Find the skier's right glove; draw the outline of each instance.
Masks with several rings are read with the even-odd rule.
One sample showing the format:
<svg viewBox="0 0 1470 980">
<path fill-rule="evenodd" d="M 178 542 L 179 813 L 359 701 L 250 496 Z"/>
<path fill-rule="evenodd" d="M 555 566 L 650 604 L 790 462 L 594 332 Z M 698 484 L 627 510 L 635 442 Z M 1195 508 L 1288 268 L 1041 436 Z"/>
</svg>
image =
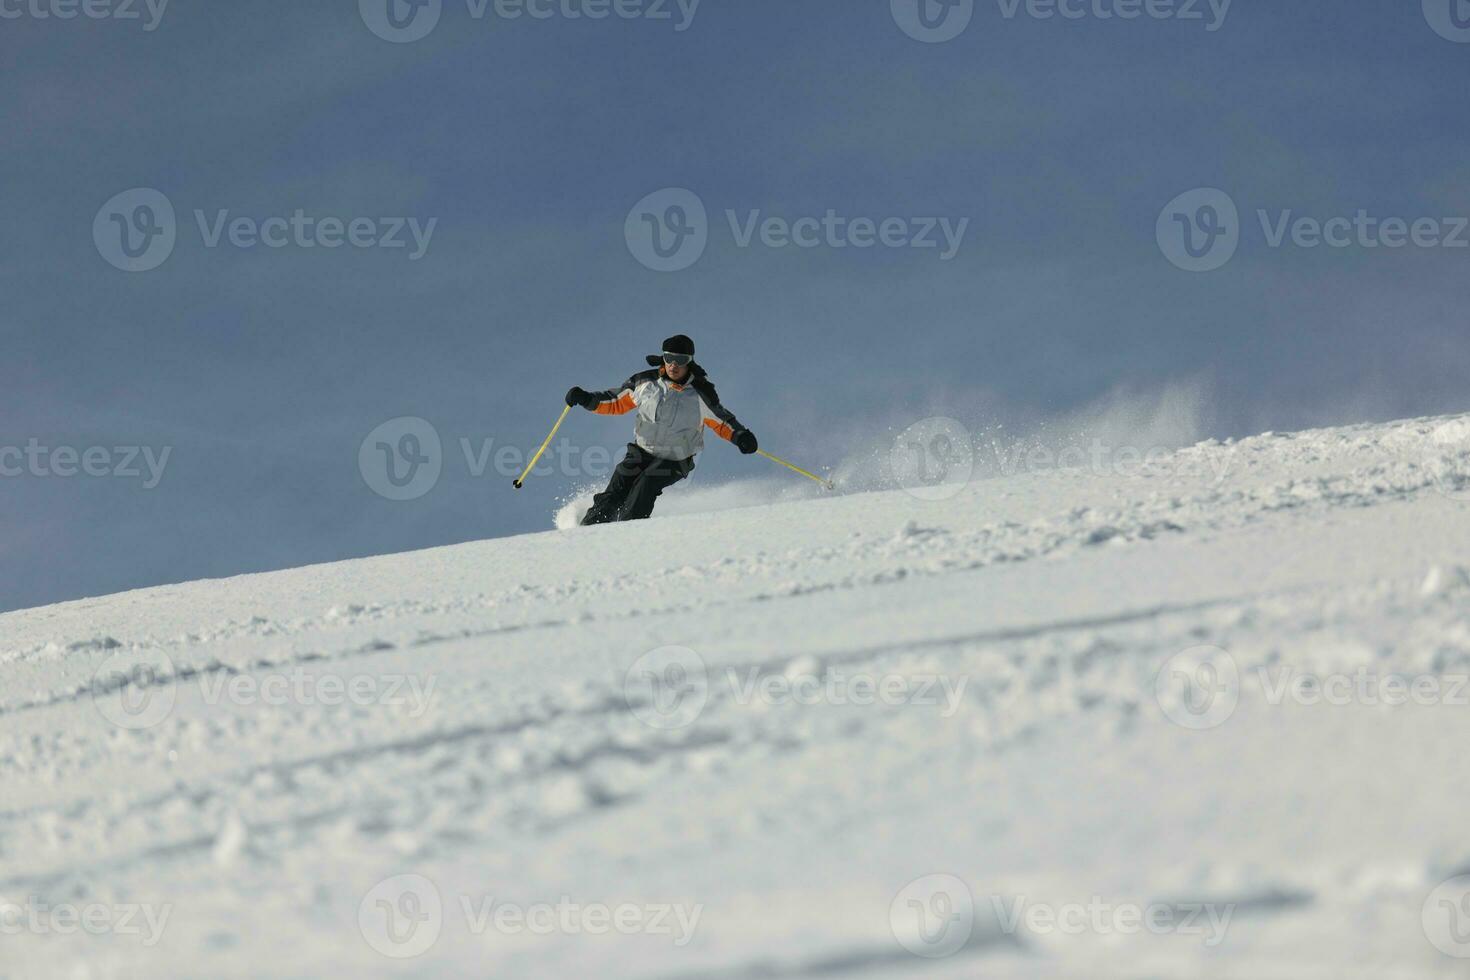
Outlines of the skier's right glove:
<svg viewBox="0 0 1470 980">
<path fill-rule="evenodd" d="M 595 397 L 580 387 L 576 386 L 569 389 L 565 397 L 566 406 L 579 406 L 589 410 L 595 408 L 598 403 Z"/>
<path fill-rule="evenodd" d="M 754 434 L 749 429 L 740 429 L 733 434 L 732 441 L 742 454 L 754 454 L 758 449 L 758 443 Z"/>
</svg>

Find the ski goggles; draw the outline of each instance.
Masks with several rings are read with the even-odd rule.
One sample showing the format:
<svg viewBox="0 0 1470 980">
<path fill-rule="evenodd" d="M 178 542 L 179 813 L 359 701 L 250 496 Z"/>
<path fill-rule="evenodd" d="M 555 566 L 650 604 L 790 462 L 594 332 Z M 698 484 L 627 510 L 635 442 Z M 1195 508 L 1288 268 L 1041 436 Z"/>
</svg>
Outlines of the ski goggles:
<svg viewBox="0 0 1470 980">
<path fill-rule="evenodd" d="M 662 352 L 662 358 L 665 363 L 672 364 L 679 366 L 686 366 L 692 362 L 692 355 L 666 352 Z"/>
</svg>

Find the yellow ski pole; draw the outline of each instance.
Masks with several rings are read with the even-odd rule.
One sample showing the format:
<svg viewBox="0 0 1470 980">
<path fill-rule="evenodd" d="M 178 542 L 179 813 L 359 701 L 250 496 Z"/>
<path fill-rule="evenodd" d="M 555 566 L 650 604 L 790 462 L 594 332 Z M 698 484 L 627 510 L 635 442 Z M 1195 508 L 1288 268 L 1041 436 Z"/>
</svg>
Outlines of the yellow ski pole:
<svg viewBox="0 0 1470 980">
<path fill-rule="evenodd" d="M 529 475 L 536 464 L 549 445 L 572 406 L 568 405 L 563 410 L 557 421 L 541 446 L 531 459 L 521 476 L 513 482 L 515 489 L 521 489 L 525 478 Z"/>
<path fill-rule="evenodd" d="M 828 490 L 834 489 L 834 484 L 829 480 L 825 480 L 783 459 L 763 450 L 757 450 L 757 453 L 793 471 L 818 483 Z"/>
</svg>

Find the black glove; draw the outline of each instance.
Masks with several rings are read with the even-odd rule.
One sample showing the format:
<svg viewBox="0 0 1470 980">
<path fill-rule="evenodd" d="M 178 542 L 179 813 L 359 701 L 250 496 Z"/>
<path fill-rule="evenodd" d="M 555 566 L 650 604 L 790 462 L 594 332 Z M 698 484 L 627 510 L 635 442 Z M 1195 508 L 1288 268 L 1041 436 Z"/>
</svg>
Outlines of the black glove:
<svg viewBox="0 0 1470 980">
<path fill-rule="evenodd" d="M 733 435 L 732 441 L 742 454 L 752 454 L 758 451 L 758 443 L 755 435 L 749 429 L 739 429 Z"/>
<path fill-rule="evenodd" d="M 579 406 L 590 410 L 596 406 L 597 400 L 589 393 L 580 387 L 576 386 L 569 389 L 565 397 L 566 406 Z"/>
</svg>

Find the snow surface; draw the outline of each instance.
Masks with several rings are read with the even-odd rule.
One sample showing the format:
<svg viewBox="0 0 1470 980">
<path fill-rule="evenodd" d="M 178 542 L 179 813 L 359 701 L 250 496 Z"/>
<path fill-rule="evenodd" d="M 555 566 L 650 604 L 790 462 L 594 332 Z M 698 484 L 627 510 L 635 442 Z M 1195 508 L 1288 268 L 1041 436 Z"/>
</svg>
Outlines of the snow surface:
<svg viewBox="0 0 1470 980">
<path fill-rule="evenodd" d="M 1470 692 L 1456 687 L 1470 668 L 1470 417 L 1351 427 L 1199 444 L 1140 466 L 1072 466 L 972 481 L 949 495 L 899 489 L 769 503 L 751 489 L 674 488 L 652 522 L 560 531 L 268 574 L 158 588 L 0 615 L 0 977 L 432 976 L 1450 977 L 1470 972 L 1470 828 Z M 1279 678 L 1304 674 L 1363 682 L 1401 674 L 1439 693 L 1398 705 L 1357 688 L 1336 703 L 1280 694 Z M 92 910 L 89 930 L 62 909 Z"/>
</svg>

